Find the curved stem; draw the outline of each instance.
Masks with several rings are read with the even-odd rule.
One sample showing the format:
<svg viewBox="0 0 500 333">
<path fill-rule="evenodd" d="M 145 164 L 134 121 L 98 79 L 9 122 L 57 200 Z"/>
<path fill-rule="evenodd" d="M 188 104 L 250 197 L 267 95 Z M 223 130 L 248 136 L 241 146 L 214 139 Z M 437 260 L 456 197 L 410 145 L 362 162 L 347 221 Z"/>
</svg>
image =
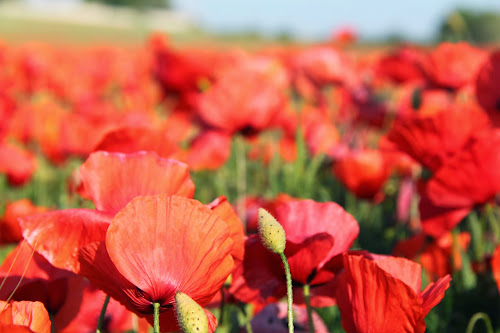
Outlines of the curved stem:
<svg viewBox="0 0 500 333">
<path fill-rule="evenodd" d="M 159 317 L 159 313 L 160 303 L 155 302 L 153 303 L 154 311 L 154 333 L 160 333 Z"/>
<path fill-rule="evenodd" d="M 292 282 L 291 277 L 290 268 L 286 257 L 284 253 L 281 253 L 280 256 L 283 262 L 285 270 L 286 277 L 287 291 L 288 315 L 288 323 L 289 333 L 293 333 L 294 331 L 293 316 L 293 308 L 292 310 L 293 303 Z"/>
<path fill-rule="evenodd" d="M 481 319 L 485 322 L 486 330 L 489 333 L 494 333 L 490 318 L 489 317 L 486 313 L 480 312 L 475 314 L 474 314 L 470 320 L 467 326 L 466 333 L 472 333 L 474 329 L 476 322 Z"/>
<path fill-rule="evenodd" d="M 303 288 L 304 297 L 306 305 L 308 319 L 309 327 L 309 332 L 314 333 L 315 331 L 312 313 L 312 308 L 310 302 L 310 288 L 309 284 L 305 284 Z"/>
<path fill-rule="evenodd" d="M 96 332 L 96 333 L 100 333 L 101 332 L 104 321 L 107 308 L 110 300 L 110 296 L 108 295 L 106 295 L 101 311 L 98 321 Z"/>
</svg>

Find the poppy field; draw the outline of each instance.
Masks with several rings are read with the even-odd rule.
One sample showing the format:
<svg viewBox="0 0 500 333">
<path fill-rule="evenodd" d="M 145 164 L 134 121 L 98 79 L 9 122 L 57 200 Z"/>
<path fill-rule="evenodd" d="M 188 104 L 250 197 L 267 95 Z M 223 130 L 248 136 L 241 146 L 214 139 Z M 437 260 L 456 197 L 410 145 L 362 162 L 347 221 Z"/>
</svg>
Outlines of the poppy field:
<svg viewBox="0 0 500 333">
<path fill-rule="evenodd" d="M 500 51 L 459 42 L 429 46 L 405 45 L 358 47 L 347 32 L 326 43 L 303 45 L 267 45 L 255 48 L 179 46 L 160 33 L 137 45 L 78 45 L 58 43 L 0 43 L 0 332 L 345 332 L 349 333 L 436 332 L 500 332 L 500 95 Z"/>
</svg>

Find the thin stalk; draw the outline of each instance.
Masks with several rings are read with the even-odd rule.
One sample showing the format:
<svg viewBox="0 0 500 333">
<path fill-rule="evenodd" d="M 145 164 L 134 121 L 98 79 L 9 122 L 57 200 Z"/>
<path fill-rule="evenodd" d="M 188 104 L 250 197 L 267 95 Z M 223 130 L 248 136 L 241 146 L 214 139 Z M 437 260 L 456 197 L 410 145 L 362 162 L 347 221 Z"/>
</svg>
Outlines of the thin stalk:
<svg viewBox="0 0 500 333">
<path fill-rule="evenodd" d="M 467 326 L 466 333 L 472 333 L 474 329 L 476 322 L 481 319 L 484 321 L 486 328 L 487 333 L 494 333 L 494 331 L 489 316 L 485 313 L 481 312 L 474 314 L 470 320 Z"/>
<path fill-rule="evenodd" d="M 247 170 L 245 142 L 243 137 L 238 136 L 235 138 L 236 154 L 236 163 L 237 201 L 237 208 L 240 219 L 243 222 L 245 231 L 246 231 L 247 227 L 246 222 L 246 210 L 245 201 L 247 186 Z"/>
<path fill-rule="evenodd" d="M 106 295 L 101 311 L 98 321 L 96 332 L 97 333 L 101 333 L 101 332 L 104 322 L 106 311 L 110 300 L 110 296 L 108 295 Z"/>
<path fill-rule="evenodd" d="M 155 302 L 153 303 L 154 311 L 154 333 L 160 333 L 159 317 L 159 313 L 160 303 Z"/>
<path fill-rule="evenodd" d="M 305 284 L 303 288 L 304 297 L 306 306 L 308 319 L 309 327 L 309 332 L 314 333 L 315 331 L 313 318 L 312 313 L 312 308 L 310 302 L 310 288 L 309 284 Z"/>
<path fill-rule="evenodd" d="M 220 290 L 221 296 L 220 308 L 219 325 L 221 325 L 221 327 L 224 323 L 224 319 L 225 319 L 224 315 L 225 309 L 225 294 L 223 288 L 224 288 L 223 286 Z"/>
<path fill-rule="evenodd" d="M 284 253 L 281 253 L 280 256 L 282 260 L 285 270 L 287 288 L 287 292 L 288 314 L 288 323 L 289 333 L 293 333 L 294 331 L 293 316 L 293 308 L 292 310 L 293 303 L 292 282 L 290 269 L 287 258 L 286 257 Z"/>
<path fill-rule="evenodd" d="M 246 332 L 249 333 L 253 333 L 253 330 L 251 325 L 251 321 L 247 314 L 246 310 L 245 309 L 244 304 L 240 303 L 238 307 L 243 314 L 244 316 Z"/>
</svg>

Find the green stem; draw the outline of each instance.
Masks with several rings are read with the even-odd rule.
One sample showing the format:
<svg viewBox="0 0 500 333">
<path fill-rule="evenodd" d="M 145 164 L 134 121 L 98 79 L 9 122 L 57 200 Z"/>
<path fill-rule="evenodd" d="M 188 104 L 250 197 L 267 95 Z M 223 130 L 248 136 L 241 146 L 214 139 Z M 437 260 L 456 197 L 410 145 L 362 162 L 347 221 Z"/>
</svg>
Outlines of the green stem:
<svg viewBox="0 0 500 333">
<path fill-rule="evenodd" d="M 110 300 L 110 296 L 108 295 L 106 295 L 101 311 L 98 321 L 96 332 L 97 333 L 101 333 L 101 332 L 103 325 L 107 308 Z"/>
<path fill-rule="evenodd" d="M 281 253 L 280 256 L 283 262 L 285 270 L 287 287 L 287 292 L 288 314 L 288 323 L 289 333 L 293 333 L 294 331 L 293 316 L 293 308 L 292 310 L 293 303 L 292 282 L 291 276 L 290 269 L 287 259 L 284 253 Z"/>
<path fill-rule="evenodd" d="M 246 332 L 249 333 L 253 333 L 253 330 L 251 324 L 251 320 L 249 316 L 248 317 L 247 312 L 243 303 L 240 303 L 238 307 L 243 314 L 244 316 Z"/>
<path fill-rule="evenodd" d="M 224 322 L 225 302 L 225 296 L 224 289 L 223 291 L 224 286 L 220 289 L 221 297 L 220 308 L 219 325 L 223 326 Z"/>
<path fill-rule="evenodd" d="M 52 312 L 49 312 L 49 318 L 51 322 L 51 328 L 50 332 L 52 333 L 56 333 L 56 328 L 54 322 L 54 316 Z"/>
<path fill-rule="evenodd" d="M 154 333 L 160 333 L 159 317 L 159 313 L 160 303 L 155 302 L 153 303 L 154 311 Z"/>
<path fill-rule="evenodd" d="M 486 313 L 480 312 L 475 314 L 474 314 L 470 320 L 467 326 L 466 333 L 472 333 L 474 329 L 476 322 L 481 319 L 485 322 L 486 329 L 487 333 L 494 333 L 490 318 L 489 317 Z"/>
<path fill-rule="evenodd" d="M 314 333 L 315 331 L 312 313 L 312 308 L 310 302 L 310 288 L 309 284 L 305 284 L 303 288 L 304 297 L 306 306 L 308 319 L 309 325 L 309 332 Z"/>
<path fill-rule="evenodd" d="M 245 202 L 247 183 L 246 179 L 247 177 L 246 152 L 245 145 L 245 141 L 243 137 L 238 136 L 235 138 L 236 152 L 236 168 L 237 202 L 237 208 L 240 219 L 243 222 L 245 231 L 246 231 L 247 227 L 246 222 L 246 207 Z"/>
</svg>

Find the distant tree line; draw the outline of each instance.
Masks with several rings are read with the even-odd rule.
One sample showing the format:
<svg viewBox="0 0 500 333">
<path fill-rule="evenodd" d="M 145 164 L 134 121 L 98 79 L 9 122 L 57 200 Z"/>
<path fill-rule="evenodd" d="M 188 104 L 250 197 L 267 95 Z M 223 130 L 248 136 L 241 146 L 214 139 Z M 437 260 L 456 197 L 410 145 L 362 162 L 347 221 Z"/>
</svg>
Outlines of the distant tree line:
<svg viewBox="0 0 500 333">
<path fill-rule="evenodd" d="M 170 0 L 85 0 L 91 2 L 97 2 L 113 6 L 127 6 L 134 7 L 139 9 L 156 8 L 170 8 L 171 5 Z"/>
<path fill-rule="evenodd" d="M 500 42 L 500 13 L 484 11 L 477 11 L 466 9 L 458 9 L 449 14 L 444 20 L 439 28 L 438 35 L 438 41 L 459 41 L 464 40 L 473 43 L 482 44 L 487 43 Z"/>
</svg>

